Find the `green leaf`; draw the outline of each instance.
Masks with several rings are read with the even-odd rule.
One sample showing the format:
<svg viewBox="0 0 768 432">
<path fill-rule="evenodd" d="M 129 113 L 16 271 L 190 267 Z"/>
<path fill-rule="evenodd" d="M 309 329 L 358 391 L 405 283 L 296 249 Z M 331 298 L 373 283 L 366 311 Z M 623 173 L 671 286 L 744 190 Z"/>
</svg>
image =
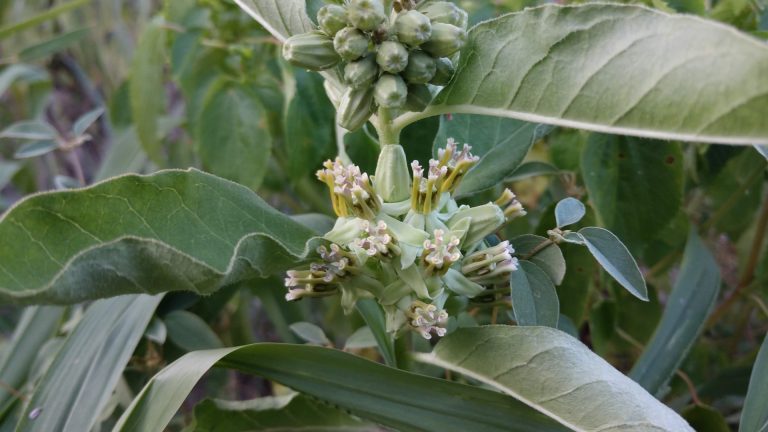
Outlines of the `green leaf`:
<svg viewBox="0 0 768 432">
<path fill-rule="evenodd" d="M 540 236 L 525 234 L 512 239 L 511 243 L 515 250 L 515 254 L 522 259 L 529 261 L 535 264 L 547 274 L 555 285 L 560 285 L 566 274 L 566 264 L 564 260 L 563 255 L 559 247 L 548 239 Z"/>
<path fill-rule="evenodd" d="M 78 42 L 90 34 L 92 28 L 82 28 L 76 30 L 61 34 L 43 42 L 25 48 L 18 53 L 18 57 L 21 61 L 28 62 L 41 59 L 61 51 Z"/>
<path fill-rule="evenodd" d="M 147 24 L 139 40 L 131 66 L 131 74 L 129 91 L 132 116 L 135 124 L 138 137 L 146 153 L 155 164 L 163 166 L 164 156 L 162 150 L 162 142 L 159 136 L 158 120 L 166 112 L 166 102 L 164 78 L 166 31 L 159 19 Z"/>
<path fill-rule="evenodd" d="M 342 408 L 359 417 L 402 431 L 438 431 L 452 432 L 481 431 L 485 432 L 508 431 L 512 424 L 518 431 L 561 431 L 565 429 L 510 397 L 492 391 L 420 375 L 392 368 L 332 349 L 313 346 L 263 343 L 238 347 L 188 353 L 153 377 L 122 416 L 113 431 L 162 431 L 203 374 L 214 365 L 259 375 Z"/>
<path fill-rule="evenodd" d="M 653 337 L 634 366 L 629 376 L 651 393 L 660 395 L 666 392 L 665 386 L 682 362 L 700 334 L 707 318 L 717 300 L 721 281 L 719 268 L 717 262 L 695 232 L 691 230 L 683 257 L 683 263 L 659 325 Z"/>
<path fill-rule="evenodd" d="M 359 299 L 356 304 L 356 308 L 370 329 L 377 343 L 380 352 L 386 364 L 393 367 L 397 367 L 397 360 L 394 340 L 392 334 L 387 332 L 385 315 L 381 307 L 375 300 L 369 299 Z"/>
<path fill-rule="evenodd" d="M 24 310 L 11 338 L 3 347 L 3 354 L 0 358 L 0 381 L 4 384 L 0 389 L 0 407 L 3 407 L 8 400 L 15 395 L 8 391 L 9 388 L 20 389 L 27 378 L 31 367 L 42 346 L 55 335 L 65 309 L 61 307 L 49 306 L 33 306 Z"/>
<path fill-rule="evenodd" d="M 522 164 L 509 175 L 505 179 L 507 182 L 523 180 L 532 177 L 558 174 L 561 171 L 556 167 L 548 163 L 537 161 L 530 161 Z"/>
<path fill-rule="evenodd" d="M 168 170 L 149 176 L 126 175 L 80 190 L 38 194 L 21 202 L 0 218 L 0 297 L 2 301 L 68 303 L 129 293 L 156 293 L 171 290 L 185 290 L 208 295 L 223 286 L 256 277 L 263 277 L 286 270 L 302 260 L 311 249 L 307 244 L 313 232 L 272 208 L 246 187 L 191 169 L 186 171 Z"/>
<path fill-rule="evenodd" d="M 431 354 L 420 354 L 419 360 L 457 372 L 478 380 L 518 399 L 575 431 L 589 431 L 650 430 L 675 432 L 694 431 L 677 414 L 590 350 L 576 339 L 560 331 L 546 327 L 487 326 L 461 329 L 441 340 Z"/>
<path fill-rule="evenodd" d="M 669 224 L 679 211 L 682 204 L 684 176 L 682 151 L 679 144 L 675 143 L 593 134 L 590 138 L 582 156 L 582 172 L 589 196 L 604 226 L 613 232 L 628 244 L 630 250 L 635 251 L 655 237 Z"/>
<path fill-rule="evenodd" d="M 621 285 L 637 298 L 647 301 L 648 297 L 645 281 L 634 259 L 625 246 L 616 236 L 606 229 L 595 227 L 587 227 L 580 230 L 578 234 L 585 243 L 590 252 L 603 268 L 607 272 Z"/>
<path fill-rule="evenodd" d="M 565 198 L 557 203 L 555 210 L 555 216 L 558 229 L 559 228 L 579 222 L 586 214 L 586 209 L 583 203 L 577 199 L 573 198 Z"/>
<path fill-rule="evenodd" d="M 256 96 L 245 87 L 234 85 L 226 85 L 222 88 L 218 88 L 204 105 L 197 126 L 198 148 L 204 167 L 214 174 L 245 185 L 253 189 L 258 189 L 265 175 L 272 144 L 271 138 L 266 128 L 266 113 L 260 104 Z"/>
<path fill-rule="evenodd" d="M 190 431 L 205 432 L 219 430 L 224 424 L 228 432 L 275 431 L 286 432 L 327 431 L 362 432 L 380 432 L 381 428 L 353 417 L 339 409 L 321 403 L 306 396 L 298 394 L 292 394 L 287 396 L 267 397 L 245 401 L 206 400 L 196 406 L 194 412 L 195 419 L 194 426 Z"/>
<path fill-rule="evenodd" d="M 39 25 L 45 22 L 53 19 L 69 11 L 79 8 L 87 4 L 92 0 L 73 0 L 73 1 L 62 3 L 54 7 L 49 8 L 43 12 L 18 22 L 15 22 L 7 25 L 0 28 L 0 40 L 8 37 L 16 33 Z"/>
<path fill-rule="evenodd" d="M 31 140 L 54 140 L 58 135 L 55 129 L 46 122 L 35 120 L 23 121 L 15 123 L 9 126 L 0 133 L 0 138 L 28 139 Z"/>
<path fill-rule="evenodd" d="M 760 146 L 759 145 L 755 145 L 754 148 L 763 156 L 768 160 L 768 145 L 764 145 Z"/>
<path fill-rule="evenodd" d="M 44 155 L 56 150 L 58 147 L 58 142 L 51 140 L 41 140 L 29 142 L 21 146 L 14 154 L 14 159 L 25 159 L 32 158 Z"/>
<path fill-rule="evenodd" d="M 468 172 L 461 182 L 457 194 L 466 195 L 492 187 L 498 184 L 519 167 L 533 143 L 548 133 L 550 129 L 536 124 L 505 118 L 475 115 L 453 115 L 441 117 L 440 126 L 433 147 L 433 155 L 437 155 L 437 149 L 444 148 L 449 137 L 455 139 L 461 147 L 464 142 L 471 145 L 473 154 L 481 157 L 479 163 Z"/>
<path fill-rule="evenodd" d="M 765 403 L 768 398 L 768 335 L 764 340 L 752 370 L 747 394 L 742 411 L 739 428 L 739 432 L 761 432 L 768 431 L 768 410 L 765 409 Z"/>
<path fill-rule="evenodd" d="M 74 432 L 91 430 L 96 424 L 128 362 L 143 334 L 162 296 L 136 295 L 102 300 L 92 304 L 60 350 L 35 390 L 17 427 L 17 432 L 36 431 L 51 431 Z M 37 416 L 29 415 L 33 412 L 40 412 Z"/>
<path fill-rule="evenodd" d="M 714 408 L 704 405 L 694 405 L 685 409 L 682 413 L 683 416 L 697 432 L 730 432 L 731 430 L 722 414 Z"/>
<path fill-rule="evenodd" d="M 22 165 L 16 162 L 8 162 L 0 160 L 0 191 L 10 182 L 17 172 L 21 169 Z"/>
<path fill-rule="evenodd" d="M 163 318 L 167 331 L 168 338 L 177 346 L 187 351 L 194 351 L 198 350 L 220 348 L 223 344 L 207 323 L 198 316 L 190 312 L 183 310 L 177 310 L 167 314 Z"/>
<path fill-rule="evenodd" d="M 547 273 L 531 262 L 525 261 L 520 261 L 518 270 L 512 272 L 510 284 L 514 318 L 519 326 L 535 326 L 540 325 L 556 328 L 559 317 L 559 303 L 555 287 Z"/>
<path fill-rule="evenodd" d="M 312 72 L 296 69 L 293 80 L 288 81 L 286 95 L 287 103 L 285 115 L 285 152 L 288 157 L 287 165 L 288 169 L 288 174 L 291 178 L 300 179 L 313 172 L 327 159 L 335 155 L 335 110 L 325 94 L 322 77 Z"/>
<path fill-rule="evenodd" d="M 367 325 L 356 330 L 347 340 L 344 346 L 344 350 L 359 349 L 368 348 L 377 346 L 376 339 L 371 330 Z"/>
<path fill-rule="evenodd" d="M 112 144 L 109 148 L 95 176 L 95 181 L 102 181 L 112 177 L 128 173 L 139 172 L 145 165 L 147 161 L 147 154 L 143 151 L 134 126 L 126 129 L 114 132 L 114 140 Z"/>
<path fill-rule="evenodd" d="M 332 346 L 332 344 L 321 328 L 314 324 L 307 322 L 295 322 L 288 327 L 299 337 L 305 341 L 311 343 L 323 346 Z"/>
<path fill-rule="evenodd" d="M 99 107 L 88 112 L 80 116 L 76 121 L 73 126 L 73 133 L 77 136 L 83 135 L 86 131 L 105 111 L 103 107 Z"/>
<path fill-rule="evenodd" d="M 50 78 L 49 77 L 46 70 L 33 65 L 24 64 L 18 63 L 20 64 L 13 64 L 5 68 L 0 74 L 0 95 L 3 95 L 17 80 L 36 81 L 44 81 Z"/>
<path fill-rule="evenodd" d="M 465 113 L 491 115 L 607 133 L 689 141 L 751 145 L 768 143 L 768 82 L 765 77 L 768 66 L 768 46 L 760 41 L 721 24 L 686 15 L 670 15 L 640 6 L 592 3 L 572 6 L 548 5 L 528 9 L 481 23 L 470 30 L 455 77 L 424 113 L 407 115 L 402 121 L 409 122 L 425 116 L 446 113 Z"/>
<path fill-rule="evenodd" d="M 308 32 L 314 27 L 306 12 L 306 5 L 305 0 L 235 0 L 236 4 L 257 21 L 274 36 L 281 41 L 283 41 L 292 35 Z"/>
</svg>

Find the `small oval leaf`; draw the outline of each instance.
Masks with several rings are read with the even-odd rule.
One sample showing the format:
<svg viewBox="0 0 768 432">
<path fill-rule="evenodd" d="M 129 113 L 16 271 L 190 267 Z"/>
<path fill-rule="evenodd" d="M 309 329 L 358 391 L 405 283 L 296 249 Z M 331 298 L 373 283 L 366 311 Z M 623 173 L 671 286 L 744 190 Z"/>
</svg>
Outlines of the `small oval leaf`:
<svg viewBox="0 0 768 432">
<path fill-rule="evenodd" d="M 28 139 L 31 140 L 53 140 L 56 138 L 57 134 L 56 130 L 46 123 L 41 121 L 31 120 L 33 121 L 24 121 L 15 123 L 9 126 L 0 133 L 0 138 Z"/>
<path fill-rule="evenodd" d="M 555 209 L 555 216 L 558 229 L 559 228 L 577 223 L 583 218 L 586 212 L 586 209 L 583 203 L 577 199 L 570 197 L 558 202 Z"/>
<path fill-rule="evenodd" d="M 207 323 L 198 316 L 190 312 L 183 310 L 179 310 L 168 313 L 163 319 L 166 326 L 168 339 L 181 348 L 188 351 L 194 351 L 208 349 L 221 348 L 223 344 Z"/>
<path fill-rule="evenodd" d="M 95 109 L 84 114 L 78 118 L 73 126 L 73 132 L 75 136 L 79 136 L 83 135 L 88 128 L 104 113 L 104 107 L 100 107 Z"/>
<path fill-rule="evenodd" d="M 19 159 L 23 159 L 32 158 L 44 155 L 56 150 L 58 146 L 56 142 L 51 140 L 41 140 L 39 141 L 35 141 L 22 145 L 14 154 L 14 158 Z"/>
<path fill-rule="evenodd" d="M 556 328 L 558 324 L 559 314 L 559 302 L 555 288 L 549 276 L 535 264 L 527 261 L 520 261 L 520 268 L 512 273 L 510 284 L 514 317 L 518 325 L 525 326 L 541 325 Z"/>
<path fill-rule="evenodd" d="M 332 344 L 322 329 L 316 325 L 308 322 L 297 322 L 290 325 L 289 328 L 299 337 L 307 342 L 318 345 L 329 346 Z"/>
<path fill-rule="evenodd" d="M 641 300 L 648 301 L 647 286 L 636 262 L 624 244 L 612 233 L 605 229 L 597 227 L 585 227 L 578 232 L 589 250 L 598 262 L 615 280 L 632 294 Z"/>
</svg>

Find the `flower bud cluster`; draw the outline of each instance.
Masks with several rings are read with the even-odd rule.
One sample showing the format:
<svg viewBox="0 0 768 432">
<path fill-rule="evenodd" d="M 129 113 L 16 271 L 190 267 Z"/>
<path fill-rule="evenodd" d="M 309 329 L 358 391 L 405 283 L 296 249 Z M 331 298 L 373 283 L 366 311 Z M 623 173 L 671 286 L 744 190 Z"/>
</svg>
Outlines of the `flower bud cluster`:
<svg viewBox="0 0 768 432">
<path fill-rule="evenodd" d="M 526 214 L 514 194 L 507 189 L 496 202 L 473 207 L 458 205 L 452 195 L 465 175 L 478 161 L 467 144 L 461 146 L 451 138 L 426 171 L 416 162 L 412 163 L 413 177 L 409 177 L 402 147 L 390 146 L 381 154 L 375 177 L 371 178 L 354 165 L 344 165 L 341 160 L 328 161 L 316 176 L 327 185 L 338 220 L 333 229 L 323 236 L 329 245 L 318 248 L 319 261 L 304 269 L 289 271 L 285 280 L 289 300 L 340 294 L 342 306 L 350 312 L 359 298 L 375 298 L 386 312 L 388 330 L 394 333 L 409 329 L 428 339 L 434 334 L 441 336 L 447 332 L 449 316 L 443 305 L 450 296 L 480 297 L 486 289 L 509 285 L 511 274 L 519 266 L 512 247 L 507 241 L 487 243 L 486 239 L 514 217 Z M 385 175 L 392 172 L 404 175 Z"/>
<path fill-rule="evenodd" d="M 346 0 L 343 5 L 327 4 L 320 9 L 317 16 L 318 30 L 288 38 L 283 47 L 283 56 L 294 65 L 316 71 L 326 70 L 337 66 L 341 68 L 346 88 L 339 102 L 339 122 L 342 127 L 352 130 L 362 127 L 378 107 L 396 110 L 422 111 L 433 98 L 428 85 L 445 86 L 455 73 L 454 56 L 466 42 L 467 13 L 449 1 L 423 1 L 416 8 L 413 1 L 396 1 L 391 11 L 386 11 L 382 0 Z"/>
</svg>

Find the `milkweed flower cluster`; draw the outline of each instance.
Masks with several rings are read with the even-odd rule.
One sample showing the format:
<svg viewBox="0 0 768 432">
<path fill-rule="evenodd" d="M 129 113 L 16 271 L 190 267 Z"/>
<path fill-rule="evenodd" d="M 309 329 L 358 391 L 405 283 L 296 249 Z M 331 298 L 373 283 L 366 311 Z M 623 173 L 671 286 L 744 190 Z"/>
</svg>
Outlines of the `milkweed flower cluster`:
<svg viewBox="0 0 768 432">
<path fill-rule="evenodd" d="M 328 187 L 333 208 L 338 218 L 333 229 L 323 236 L 329 245 L 317 248 L 319 260 L 302 269 L 291 270 L 286 274 L 287 300 L 340 295 L 342 305 L 349 313 L 359 298 L 375 298 L 387 313 L 387 330 L 396 334 L 410 329 L 429 340 L 433 335 L 444 336 L 450 316 L 444 308 L 449 296 L 475 297 L 498 285 L 508 285 L 511 274 L 519 266 L 513 247 L 506 241 L 490 245 L 486 238 L 512 219 L 526 214 L 513 192 L 507 189 L 497 201 L 478 206 L 458 205 L 453 195 L 464 176 L 480 160 L 471 154 L 471 146 L 449 139 L 445 148 L 423 168 L 418 162 L 412 162 L 409 176 L 404 152 L 399 145 L 387 146 L 380 156 L 375 177 L 370 177 L 356 166 L 343 164 L 341 160 L 327 161 L 316 176 Z"/>
</svg>

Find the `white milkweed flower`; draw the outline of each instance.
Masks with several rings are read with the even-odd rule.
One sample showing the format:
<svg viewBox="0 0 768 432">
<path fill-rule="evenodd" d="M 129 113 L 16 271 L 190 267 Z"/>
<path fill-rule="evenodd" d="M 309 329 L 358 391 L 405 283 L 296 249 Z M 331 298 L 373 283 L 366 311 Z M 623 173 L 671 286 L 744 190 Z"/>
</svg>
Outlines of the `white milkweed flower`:
<svg viewBox="0 0 768 432">
<path fill-rule="evenodd" d="M 440 229 L 436 229 L 432 240 L 425 240 L 423 246 L 424 250 L 422 255 L 422 259 L 425 265 L 427 274 L 444 274 L 452 264 L 460 260 L 462 255 L 459 249 L 460 240 L 456 237 L 446 238 L 444 231 Z"/>
<path fill-rule="evenodd" d="M 420 301 L 414 301 L 406 313 L 409 320 L 408 324 L 425 339 L 432 339 L 432 332 L 441 337 L 445 335 L 447 331 L 446 326 L 448 319 L 448 313 L 444 310 L 432 304 L 427 304 Z"/>
<path fill-rule="evenodd" d="M 508 241 L 503 241 L 497 245 L 472 253 L 464 259 L 461 270 L 464 275 L 473 282 L 483 285 L 508 282 L 512 271 L 517 271 L 519 263 L 517 258 L 512 256 L 514 250 Z"/>
</svg>

